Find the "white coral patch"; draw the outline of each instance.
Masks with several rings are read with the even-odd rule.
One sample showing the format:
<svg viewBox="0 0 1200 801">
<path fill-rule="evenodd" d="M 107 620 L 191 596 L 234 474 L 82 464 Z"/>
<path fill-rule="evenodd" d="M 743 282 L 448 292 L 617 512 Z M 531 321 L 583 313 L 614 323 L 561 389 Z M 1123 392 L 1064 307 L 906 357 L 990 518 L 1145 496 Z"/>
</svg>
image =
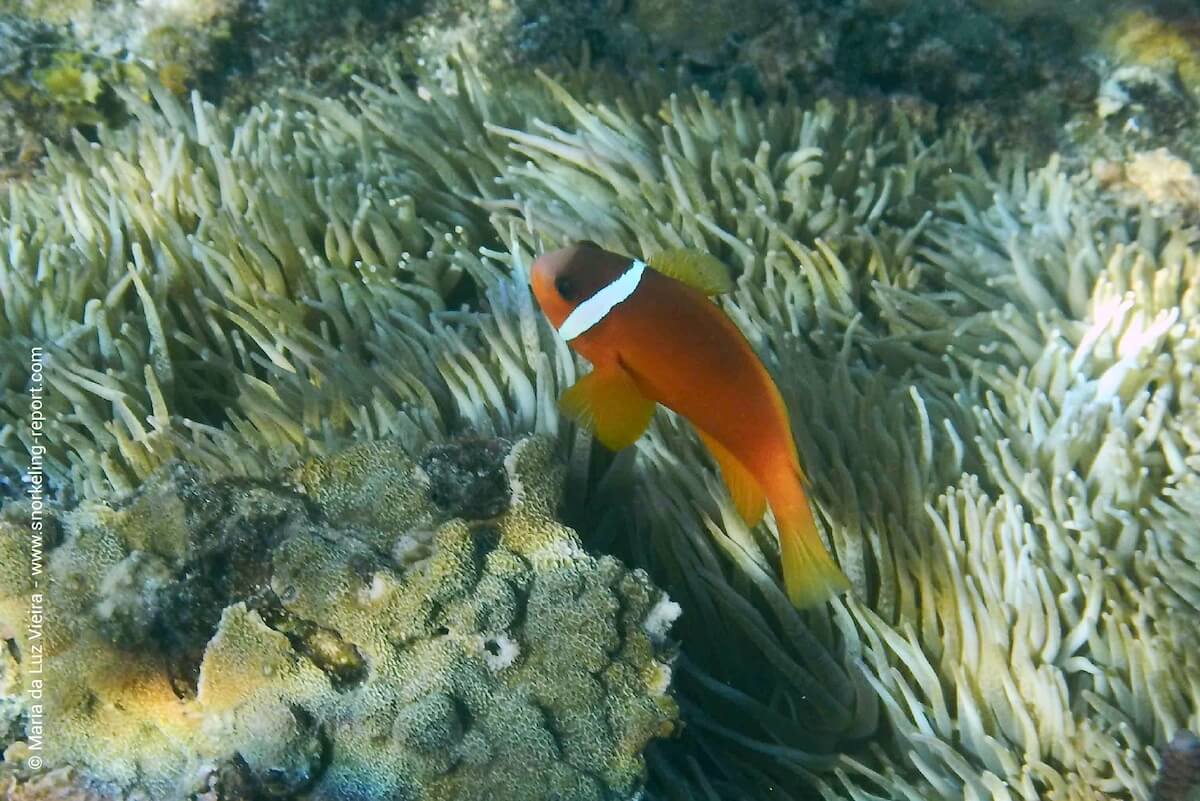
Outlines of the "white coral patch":
<svg viewBox="0 0 1200 801">
<path fill-rule="evenodd" d="M 195 26 L 205 24 L 234 10 L 234 4 L 228 0 L 140 0 L 139 4 L 147 19 L 162 26 Z"/>
<path fill-rule="evenodd" d="M 682 613 L 682 607 L 677 603 L 671 600 L 667 595 L 663 594 L 659 600 L 648 613 L 642 624 L 643 629 L 654 643 L 659 644 L 665 640 L 671 627 Z"/>
<path fill-rule="evenodd" d="M 379 571 L 374 573 L 370 583 L 359 590 L 358 597 L 359 602 L 362 606 L 367 607 L 376 605 L 390 593 L 397 585 L 392 575 L 388 572 Z"/>
<path fill-rule="evenodd" d="M 529 558 L 535 567 L 540 567 L 569 564 L 586 558 L 586 552 L 578 544 L 565 540 L 555 540 L 546 546 L 530 554 Z"/>
<path fill-rule="evenodd" d="M 475 643 L 488 668 L 495 672 L 502 670 L 512 665 L 520 655 L 520 648 L 518 643 L 506 634 L 502 633 L 494 633 L 477 636 Z"/>
<path fill-rule="evenodd" d="M 1189 163 L 1163 147 L 1154 150 L 1135 154 L 1126 165 L 1126 174 L 1128 182 L 1151 202 L 1157 204 L 1175 204 L 1192 207 L 1200 206 L 1200 181 Z"/>
<path fill-rule="evenodd" d="M 646 689 L 652 697 L 660 697 L 666 695 L 671 685 L 672 669 L 670 665 L 654 660 L 647 671 Z"/>
<path fill-rule="evenodd" d="M 393 544 L 392 549 L 392 556 L 393 562 L 407 573 L 421 565 L 431 554 L 431 545 L 435 532 L 431 530 L 411 530 L 399 536 Z"/>
<path fill-rule="evenodd" d="M 505 457 L 503 461 L 508 480 L 510 493 L 510 507 L 514 509 L 520 508 L 523 504 L 525 499 L 525 487 L 518 468 L 520 453 L 525 448 L 525 441 L 520 441 L 513 446 Z"/>
</svg>

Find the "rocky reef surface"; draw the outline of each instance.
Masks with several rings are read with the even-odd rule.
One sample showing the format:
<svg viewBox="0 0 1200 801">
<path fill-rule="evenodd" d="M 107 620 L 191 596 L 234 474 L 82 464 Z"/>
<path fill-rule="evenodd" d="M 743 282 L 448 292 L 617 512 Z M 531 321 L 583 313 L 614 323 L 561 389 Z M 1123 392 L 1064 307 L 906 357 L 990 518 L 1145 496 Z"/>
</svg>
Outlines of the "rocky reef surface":
<svg viewBox="0 0 1200 801">
<path fill-rule="evenodd" d="M 37 173 L 0 193 L 0 407 L 0 486 L 7 497 L 4 589 L 28 577 L 27 472 L 36 445 L 57 522 L 47 558 L 72 586 L 48 631 L 108 656 L 91 663 L 54 658 L 88 694 L 69 700 L 78 725 L 55 771 L 29 774 L 28 663 L 19 660 L 29 598 L 6 595 L 0 722 L 9 744 L 0 786 L 11 798 L 140 793 L 354 797 L 386 780 L 416 797 L 471 798 L 456 778 L 535 765 L 563 798 L 626 797 L 638 788 L 644 746 L 647 798 L 1147 799 L 1173 738 L 1200 729 L 1200 561 L 1194 521 L 1200 512 L 1200 262 L 1187 10 L 1166 6 L 1060 20 L 1101 58 L 1094 85 L 1046 129 L 1060 152 L 1045 157 L 976 112 L 990 94 L 943 99 L 938 113 L 903 87 L 927 82 L 919 61 L 887 102 L 867 91 L 784 95 L 737 80 L 717 96 L 704 90 L 704 62 L 679 55 L 692 81 L 646 80 L 634 88 L 603 58 L 539 75 L 517 49 L 493 58 L 508 34 L 430 4 L 399 29 L 453 55 L 449 61 L 381 60 L 331 96 L 312 74 L 243 110 L 145 74 L 143 90 L 119 92 L 128 121 L 51 140 Z M 720 301 L 775 374 L 791 410 L 822 528 L 855 589 L 826 610 L 797 614 L 779 589 L 772 521 L 747 531 L 687 425 L 662 412 L 635 451 L 612 459 L 557 416 L 556 399 L 583 369 L 535 311 L 524 280 L 532 255 L 578 237 L 639 255 L 678 245 L 706 249 L 734 268 L 737 289 Z M 511 560 L 503 522 L 525 519 L 509 495 L 519 484 L 538 498 L 538 531 L 564 546 L 558 568 Z M 515 752 L 500 752 L 480 720 L 488 704 L 436 680 L 450 656 L 521 724 Z M 538 622 L 504 612 L 559 570 L 572 574 L 572 590 L 545 588 L 555 662 L 527 664 Z M 1134 64 L 1171 77 L 1161 95 L 1128 90 L 1122 105 L 1100 104 L 1107 78 Z M 629 712 L 627 739 L 575 716 L 564 735 L 544 712 L 576 703 Z M 278 681 L 249 682 L 203 666 L 251 642 Z M 31 348 L 44 348 L 42 411 L 53 436 L 33 441 Z M 1031 3 L 972 4 L 998 34 L 1029 15 Z M 854 30 L 869 43 L 898 12 L 876 2 Z M 537 466 L 519 481 L 503 440 L 522 442 Z M 178 750 L 147 756 L 149 726 L 173 734 Z M 426 734 L 462 758 L 448 767 L 420 750 Z M 404 586 L 446 601 L 410 610 Z M 895 33 L 914 47 L 935 33 L 915 25 Z M 227 703 L 204 727 L 178 710 L 198 710 Z M 136 514 L 168 515 L 153 538 Z M 685 726 L 668 739 L 672 697 Z M 622 677 L 596 673 L 601 651 Z"/>
<path fill-rule="evenodd" d="M 210 476 L 182 464 L 168 465 L 132 494 L 54 515 L 47 563 L 55 623 L 42 638 L 17 630 L 2 673 L 8 685 L 46 688 L 27 704 L 8 704 L 3 726 L 17 732 L 34 719 L 31 702 L 48 708 L 46 768 L 79 770 L 78 788 L 104 798 L 601 799 L 632 797 L 643 782 L 642 748 L 651 738 L 670 734 L 678 712 L 669 694 L 672 648 L 665 635 L 679 609 L 639 571 L 628 571 L 611 557 L 591 557 L 554 517 L 562 476 L 546 440 L 526 439 L 513 443 L 483 439 L 436 447 L 414 462 L 392 446 L 368 443 L 310 463 L 274 482 Z M 33 589 L 22 559 L 28 541 L 17 506 L 0 527 L 0 619 L 15 629 Z M 466 491 L 470 506 L 439 490 L 446 481 Z M 28 738 L 7 752 L 12 765 L 37 742 Z M 475 469 L 482 457 L 490 471 L 481 477 Z"/>
<path fill-rule="evenodd" d="M 181 95 L 198 88 L 207 99 L 237 111 L 289 87 L 327 96 L 353 91 L 355 76 L 381 83 L 398 74 L 410 82 L 432 75 L 452 85 L 454 61 L 466 61 L 487 74 L 519 78 L 539 68 L 556 70 L 591 64 L 624 82 L 696 86 L 719 95 L 733 86 L 756 100 L 788 94 L 805 102 L 834 96 L 903 103 L 916 113 L 943 118 L 969 118 L 977 126 L 1043 156 L 1054 150 L 1075 152 L 1080 158 L 1117 157 L 1123 143 L 1185 150 L 1194 165 L 1198 155 L 1186 131 L 1200 101 L 1200 20 L 1192 4 L 1173 0 L 1143 3 L 1094 0 L 1049 4 L 1017 0 L 823 0 L 801 4 L 782 0 L 568 0 L 548 4 L 545 0 L 347 0 L 0 0 L 0 170 L 24 175 L 41 163 L 45 139 L 62 144 L 75 130 L 94 138 L 97 125 L 120 126 L 132 120 L 130 96 L 145 98 L 152 79 Z"/>
</svg>

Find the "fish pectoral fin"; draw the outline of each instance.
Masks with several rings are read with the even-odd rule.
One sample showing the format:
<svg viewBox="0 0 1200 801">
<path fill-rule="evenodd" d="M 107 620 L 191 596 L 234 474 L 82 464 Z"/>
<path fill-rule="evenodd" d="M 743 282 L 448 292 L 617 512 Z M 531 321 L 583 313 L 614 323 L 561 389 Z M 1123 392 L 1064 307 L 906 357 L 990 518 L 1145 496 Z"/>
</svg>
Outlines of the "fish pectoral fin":
<svg viewBox="0 0 1200 801">
<path fill-rule="evenodd" d="M 699 436 L 717 463 L 736 509 L 747 525 L 753 527 L 761 521 L 765 513 L 767 503 L 765 495 L 758 482 L 745 466 L 727 449 L 713 438 L 701 432 Z"/>
<path fill-rule="evenodd" d="M 658 272 L 689 285 L 707 295 L 723 294 L 732 290 L 733 282 L 728 268 L 719 260 L 705 253 L 687 249 L 669 249 L 660 252 L 648 259 L 647 264 Z"/>
<path fill-rule="evenodd" d="M 566 415 L 592 430 L 603 445 L 613 451 L 621 450 L 633 444 L 642 434 L 648 426 L 654 411 L 655 403 L 641 394 L 630 375 L 619 367 L 597 369 L 582 378 L 566 391 L 560 399 L 560 406 Z"/>
</svg>

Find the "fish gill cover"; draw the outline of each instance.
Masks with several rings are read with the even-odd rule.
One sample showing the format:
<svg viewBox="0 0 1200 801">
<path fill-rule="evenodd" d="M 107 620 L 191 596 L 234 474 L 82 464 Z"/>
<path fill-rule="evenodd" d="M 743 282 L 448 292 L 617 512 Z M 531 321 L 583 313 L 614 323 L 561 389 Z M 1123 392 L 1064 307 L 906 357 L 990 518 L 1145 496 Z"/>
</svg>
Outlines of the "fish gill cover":
<svg viewBox="0 0 1200 801">
<path fill-rule="evenodd" d="M 519 71 L 494 81 L 461 49 L 458 65 L 418 82 L 401 72 L 334 99 L 294 88 L 242 112 L 224 111 L 148 76 L 145 90 L 115 88 L 134 122 L 49 148 L 42 171 L 0 196 L 1 459 L 14 497 L 31 456 L 31 347 L 44 347 L 44 412 L 53 433 L 41 464 L 54 502 L 44 539 L 52 605 L 46 628 L 46 772 L 31 771 L 28 500 L 7 503 L 0 542 L 1 728 L 8 746 L 0 784 L 12 798 L 471 798 L 485 786 L 514 798 L 913 798 L 1149 798 L 1160 756 L 1178 730 L 1200 729 L 1200 548 L 1200 274 L 1192 155 L 1165 137 L 1127 158 L 1102 146 L 1088 169 L 993 143 L 970 124 L 933 125 L 912 107 L 619 87 L 603 66 L 550 78 Z M 717 254 L 736 271 L 736 289 L 719 300 L 769 365 L 790 407 L 819 518 L 854 591 L 817 613 L 793 611 L 779 585 L 772 522 L 747 531 L 688 426 L 661 411 L 636 455 L 607 469 L 555 407 L 581 368 L 536 311 L 524 282 L 529 261 L 545 248 L 584 237 L 634 255 L 685 245 Z M 1096 116 L 1149 120 L 1158 106 L 1130 90 L 1120 110 L 1099 104 Z M 1114 51 L 1156 38 L 1105 38 Z"/>
</svg>

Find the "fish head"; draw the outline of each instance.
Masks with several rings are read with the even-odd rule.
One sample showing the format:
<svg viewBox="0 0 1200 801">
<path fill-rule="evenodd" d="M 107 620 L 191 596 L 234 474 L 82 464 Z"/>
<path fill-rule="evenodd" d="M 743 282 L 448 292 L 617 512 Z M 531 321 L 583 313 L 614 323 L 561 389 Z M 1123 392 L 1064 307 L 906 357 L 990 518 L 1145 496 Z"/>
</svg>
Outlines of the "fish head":
<svg viewBox="0 0 1200 801">
<path fill-rule="evenodd" d="M 534 261 L 530 271 L 533 292 L 545 315 L 557 330 L 565 319 L 580 305 L 621 276 L 629 266 L 633 259 L 606 250 L 587 240 L 544 254 Z"/>
</svg>

